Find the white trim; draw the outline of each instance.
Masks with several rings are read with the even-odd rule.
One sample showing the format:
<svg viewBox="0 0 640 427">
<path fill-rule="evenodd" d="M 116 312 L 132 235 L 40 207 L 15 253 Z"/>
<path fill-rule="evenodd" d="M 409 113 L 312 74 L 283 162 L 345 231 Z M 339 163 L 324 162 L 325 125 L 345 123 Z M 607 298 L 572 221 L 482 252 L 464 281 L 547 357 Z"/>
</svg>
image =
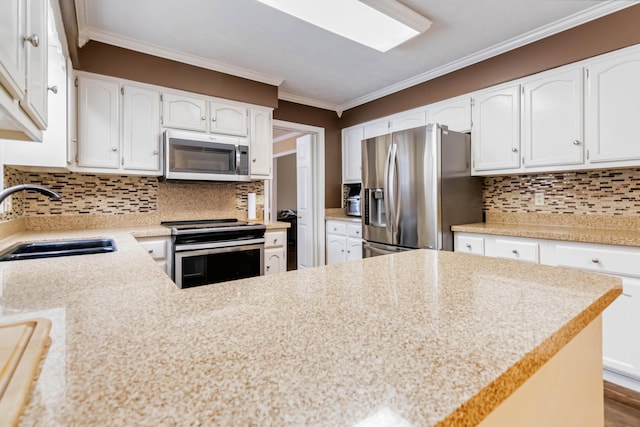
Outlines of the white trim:
<svg viewBox="0 0 640 427">
<path fill-rule="evenodd" d="M 293 131 L 285 134 L 276 138 L 273 138 L 273 142 L 274 144 L 281 141 L 287 140 L 292 138 L 297 137 L 301 135 L 300 132 L 293 132 Z"/>
<path fill-rule="evenodd" d="M 279 86 L 284 80 L 280 78 L 224 63 L 198 56 L 170 49 L 157 45 L 143 42 L 111 33 L 87 27 L 87 31 L 82 33 L 92 40 L 159 57 L 231 75 L 275 86 Z"/>
<path fill-rule="evenodd" d="M 340 115 L 344 111 L 433 79 L 526 45 L 577 26 L 640 3 L 640 1 L 622 1 L 608 0 L 597 5 L 519 36 L 493 46 L 431 70 L 373 92 L 340 105 L 336 111 Z"/>
<path fill-rule="evenodd" d="M 298 95 L 278 90 L 278 99 L 292 102 L 305 105 L 324 109 L 338 112 L 340 105 L 338 104 L 328 102 Z M 340 111 L 339 115 L 342 113 Z"/>
<path fill-rule="evenodd" d="M 640 380 L 623 374 L 618 373 L 614 371 L 603 368 L 603 376 L 604 380 L 608 381 L 623 387 L 628 388 L 637 392 L 640 392 Z"/>
<path fill-rule="evenodd" d="M 313 126 L 273 119 L 273 126 L 301 132 L 305 134 L 315 134 L 316 136 L 312 152 L 313 175 L 314 211 L 315 241 L 314 266 L 321 266 L 325 264 L 325 197 L 325 129 L 320 127 Z"/>
<path fill-rule="evenodd" d="M 296 154 L 297 152 L 296 148 L 291 150 L 288 150 L 283 152 L 275 153 L 273 155 L 274 158 L 282 157 L 287 155 Z M 301 134 L 300 134 L 299 136 L 305 136 Z"/>
<path fill-rule="evenodd" d="M 89 40 L 88 28 L 87 9 L 87 5 L 86 0 L 75 0 L 76 17 L 77 21 L 78 31 L 78 46 L 83 47 Z"/>
</svg>

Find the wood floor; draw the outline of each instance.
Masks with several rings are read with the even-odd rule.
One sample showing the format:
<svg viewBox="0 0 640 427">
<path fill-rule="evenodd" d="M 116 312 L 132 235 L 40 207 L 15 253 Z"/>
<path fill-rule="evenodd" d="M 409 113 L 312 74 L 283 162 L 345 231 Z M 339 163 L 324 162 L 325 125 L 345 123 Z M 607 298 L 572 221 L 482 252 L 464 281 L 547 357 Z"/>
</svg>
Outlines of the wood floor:
<svg viewBox="0 0 640 427">
<path fill-rule="evenodd" d="M 624 388 L 612 383 L 604 381 L 604 399 L 605 427 L 640 427 L 640 393 Z"/>
</svg>

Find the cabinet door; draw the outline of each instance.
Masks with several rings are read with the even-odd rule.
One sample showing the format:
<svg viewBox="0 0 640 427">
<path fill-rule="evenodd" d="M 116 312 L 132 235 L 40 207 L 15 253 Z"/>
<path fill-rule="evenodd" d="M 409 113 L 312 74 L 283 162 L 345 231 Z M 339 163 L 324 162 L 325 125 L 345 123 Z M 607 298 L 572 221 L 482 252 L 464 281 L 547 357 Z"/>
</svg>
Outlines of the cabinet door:
<svg viewBox="0 0 640 427">
<path fill-rule="evenodd" d="M 92 168 L 109 168 L 118 169 L 120 165 L 119 144 L 119 85 L 117 81 L 106 78 L 79 76 L 78 81 L 79 127 L 78 150 L 77 156 L 78 166 Z"/>
<path fill-rule="evenodd" d="M 587 67 L 588 73 L 585 122 L 586 126 L 586 142 L 589 155 L 588 160 L 592 163 L 611 161 L 624 161 L 640 159 L 640 134 L 637 128 L 637 124 L 640 117 L 640 78 L 640 49 L 633 50 L 615 54 L 593 62 Z"/>
<path fill-rule="evenodd" d="M 47 121 L 48 72 L 47 68 L 48 46 L 48 11 L 49 3 L 45 0 L 28 0 L 27 5 L 27 33 L 31 39 L 31 42 L 25 42 L 26 56 L 26 81 L 27 91 L 24 100 L 21 104 L 23 108 L 29 115 L 40 129 L 46 129 Z"/>
<path fill-rule="evenodd" d="M 286 271 L 285 254 L 284 249 L 280 248 L 272 248 L 268 249 L 265 249 L 264 254 L 265 258 L 264 269 L 265 269 L 264 274 L 266 275 L 270 274 L 274 274 Z"/>
<path fill-rule="evenodd" d="M 361 182 L 361 142 L 363 138 L 363 127 L 356 127 L 354 128 L 346 129 L 342 131 L 342 145 L 343 167 L 343 183 L 357 183 Z"/>
<path fill-rule="evenodd" d="M 342 235 L 337 235 L 327 234 L 327 242 L 326 249 L 327 253 L 326 262 L 328 264 L 334 264 L 346 261 L 346 237 Z"/>
<path fill-rule="evenodd" d="M 244 107 L 232 104 L 223 103 L 217 101 L 213 102 L 210 102 L 210 132 L 215 133 L 229 134 L 234 135 L 247 136 L 248 132 L 247 117 L 248 119 L 248 110 Z"/>
<path fill-rule="evenodd" d="M 624 373 L 631 374 L 636 376 L 640 375 L 640 279 L 623 278 L 623 294 L 616 299 L 603 313 L 603 366 Z"/>
<path fill-rule="evenodd" d="M 428 123 L 436 123 L 445 125 L 451 130 L 459 132 L 467 132 L 471 131 L 471 97 L 463 97 L 449 100 L 430 105 L 428 107 L 427 118 L 428 116 Z"/>
<path fill-rule="evenodd" d="M 519 117 L 520 89 L 518 85 L 477 94 L 473 99 L 472 110 L 474 121 L 472 132 L 473 158 L 473 171 L 485 171 L 505 169 L 514 169 L 520 166 L 519 144 L 520 132 Z"/>
<path fill-rule="evenodd" d="M 355 238 L 347 238 L 346 247 L 347 245 L 347 252 L 346 259 L 347 261 L 352 260 L 357 260 L 362 259 L 362 240 Z"/>
<path fill-rule="evenodd" d="M 251 116 L 250 154 L 251 159 L 250 172 L 252 178 L 261 179 L 271 179 L 273 158 L 272 151 L 273 142 L 271 110 L 261 109 L 251 109 Z"/>
<path fill-rule="evenodd" d="M 390 123 L 388 119 L 383 119 L 363 124 L 364 131 L 363 138 L 366 139 L 384 135 L 390 132 Z"/>
<path fill-rule="evenodd" d="M 426 125 L 426 113 L 425 109 L 418 109 L 395 115 L 391 119 L 389 128 L 390 132 L 394 132 L 409 129 Z"/>
<path fill-rule="evenodd" d="M 22 37 L 25 31 L 24 25 L 26 0 L 0 0 L 0 44 L 0 82 L 15 99 L 22 99 L 24 95 L 26 85 L 25 74 L 25 64 Z"/>
<path fill-rule="evenodd" d="M 545 73 L 542 77 L 526 82 L 523 87 L 523 135 L 524 167 L 563 165 L 579 164 L 583 162 L 583 127 L 582 123 L 583 111 L 583 83 L 582 79 L 583 71 L 580 67 L 575 69 L 549 74 Z"/>
<path fill-rule="evenodd" d="M 160 172 L 160 94 L 155 91 L 125 84 L 123 88 L 123 137 L 124 169 L 145 170 L 156 172 Z"/>
<path fill-rule="evenodd" d="M 162 106 L 163 110 L 162 123 L 163 127 L 200 131 L 207 131 L 207 123 L 206 102 L 204 99 L 172 94 L 162 94 Z"/>
</svg>

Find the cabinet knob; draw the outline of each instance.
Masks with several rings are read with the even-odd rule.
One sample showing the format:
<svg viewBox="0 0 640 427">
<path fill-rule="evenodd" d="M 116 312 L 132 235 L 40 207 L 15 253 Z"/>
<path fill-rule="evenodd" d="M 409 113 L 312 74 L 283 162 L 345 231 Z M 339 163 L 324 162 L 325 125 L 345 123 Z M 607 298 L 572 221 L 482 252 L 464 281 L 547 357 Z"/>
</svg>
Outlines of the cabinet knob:
<svg viewBox="0 0 640 427">
<path fill-rule="evenodd" d="M 211 121 L 214 122 L 216 121 L 216 117 L 212 117 Z"/>
<path fill-rule="evenodd" d="M 573 141 L 573 145 L 576 145 L 577 146 L 581 144 L 581 143 L 580 141 L 576 139 L 576 140 Z"/>
<path fill-rule="evenodd" d="M 513 249 L 512 252 L 513 254 L 517 255 L 519 253 L 517 249 Z"/>
<path fill-rule="evenodd" d="M 276 238 L 274 238 L 274 243 L 277 243 L 278 239 Z"/>
<path fill-rule="evenodd" d="M 470 243 L 466 243 L 466 245 L 465 246 L 470 249 L 471 249 L 471 244 Z"/>
<path fill-rule="evenodd" d="M 344 250 L 341 250 L 342 253 L 344 253 Z"/>
<path fill-rule="evenodd" d="M 253 162 L 255 163 L 257 159 L 255 158 L 253 158 L 252 161 Z"/>
<path fill-rule="evenodd" d="M 56 85 L 52 86 L 49 86 L 47 89 L 47 90 L 52 92 L 53 94 L 57 94 L 58 92 L 58 86 Z"/>
<path fill-rule="evenodd" d="M 32 34 L 28 36 L 23 36 L 23 42 L 27 42 L 31 43 L 33 47 L 38 47 L 39 45 L 39 38 L 37 34 Z"/>
<path fill-rule="evenodd" d="M 600 263 L 600 261 L 597 257 L 593 257 L 591 261 L 594 263 Z"/>
<path fill-rule="evenodd" d="M 270 271 L 270 267 L 268 264 L 266 267 L 267 272 L 269 269 Z"/>
<path fill-rule="evenodd" d="M 158 155 L 158 151 L 156 150 L 154 150 L 153 153 L 153 155 Z"/>
<path fill-rule="evenodd" d="M 206 120 L 206 116 L 202 115 L 204 116 L 201 116 L 201 120 L 204 120 L 202 121 Z"/>
<path fill-rule="evenodd" d="M 148 252 L 150 254 L 151 254 L 155 251 L 153 249 L 149 249 Z"/>
<path fill-rule="evenodd" d="M 114 152 L 118 151 L 117 150 L 117 147 L 113 147 L 110 149 Z"/>
<path fill-rule="evenodd" d="M 510 150 L 515 153 L 519 151 L 518 150 L 516 147 L 514 147 Z"/>
</svg>

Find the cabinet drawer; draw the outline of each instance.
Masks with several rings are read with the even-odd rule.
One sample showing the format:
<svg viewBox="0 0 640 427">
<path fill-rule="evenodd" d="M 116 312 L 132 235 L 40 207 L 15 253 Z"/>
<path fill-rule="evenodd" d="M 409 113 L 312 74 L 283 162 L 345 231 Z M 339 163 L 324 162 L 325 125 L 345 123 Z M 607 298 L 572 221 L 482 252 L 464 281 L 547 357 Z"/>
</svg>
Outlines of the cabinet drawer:
<svg viewBox="0 0 640 427">
<path fill-rule="evenodd" d="M 468 253 L 480 255 L 485 255 L 484 238 L 480 237 L 456 236 L 455 247 L 455 251 L 458 252 Z"/>
<path fill-rule="evenodd" d="M 640 277 L 640 251 L 635 251 L 627 249 L 591 247 L 585 247 L 580 245 L 562 244 L 556 245 L 556 257 L 558 265 L 590 270 L 606 273 L 620 274 L 630 276 Z"/>
<path fill-rule="evenodd" d="M 167 239 L 159 239 L 157 240 L 148 240 L 140 241 L 140 243 L 147 252 L 151 255 L 153 259 L 166 259 L 168 251 L 167 244 Z"/>
<path fill-rule="evenodd" d="M 282 231 L 276 232 L 269 232 L 265 233 L 265 248 L 272 247 L 283 247 L 286 243 L 286 232 Z"/>
<path fill-rule="evenodd" d="M 357 223 L 359 224 L 353 223 L 355 224 L 347 224 L 346 229 L 346 233 L 348 237 L 361 238 L 362 236 L 362 228 L 361 224 Z"/>
<path fill-rule="evenodd" d="M 338 234 L 346 235 L 346 223 L 341 221 L 327 221 L 326 226 L 327 229 L 327 233 Z"/>
<path fill-rule="evenodd" d="M 525 242 L 506 239 L 496 239 L 493 249 L 486 247 L 486 255 L 503 258 L 519 260 L 537 263 L 539 262 L 539 244 L 534 242 Z"/>
</svg>

